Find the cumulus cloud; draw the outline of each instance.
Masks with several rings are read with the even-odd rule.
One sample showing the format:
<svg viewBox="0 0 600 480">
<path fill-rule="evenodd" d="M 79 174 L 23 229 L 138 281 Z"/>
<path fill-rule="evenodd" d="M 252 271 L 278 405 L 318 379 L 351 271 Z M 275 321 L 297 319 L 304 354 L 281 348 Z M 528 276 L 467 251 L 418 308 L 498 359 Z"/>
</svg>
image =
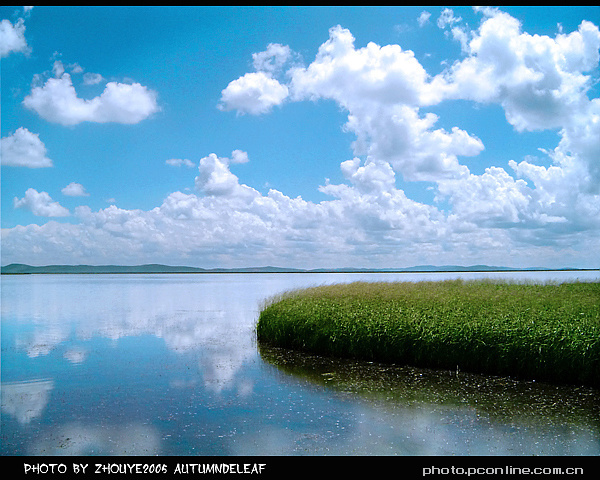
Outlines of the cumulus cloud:
<svg viewBox="0 0 600 480">
<path fill-rule="evenodd" d="M 503 12 L 495 11 L 486 17 L 468 44 L 469 57 L 453 65 L 447 74 L 445 88 L 447 98 L 458 98 L 498 103 L 504 108 L 507 120 L 517 131 L 538 130 L 562 127 L 567 119 L 583 109 L 588 100 L 585 94 L 591 86 L 591 76 L 584 74 L 598 65 L 598 49 L 600 45 L 600 33 L 597 26 L 584 20 L 575 33 L 557 35 L 555 39 L 542 35 L 531 35 L 522 31 L 518 20 Z"/>
<path fill-rule="evenodd" d="M 532 159 L 526 159 L 519 162 L 512 160 L 508 163 L 518 177 L 529 181 L 533 184 L 532 194 L 534 201 L 531 205 L 533 211 L 550 221 L 566 222 L 575 230 L 587 230 L 600 228 L 600 166 L 598 162 L 598 152 L 600 152 L 600 101 L 596 99 L 588 104 L 589 109 L 578 113 L 561 132 L 561 139 L 557 147 L 551 150 L 540 149 L 542 153 L 553 162 L 550 166 L 540 165 Z"/>
<path fill-rule="evenodd" d="M 404 50 L 398 45 L 380 46 L 371 42 L 365 48 L 355 49 L 353 36 L 350 31 L 338 25 L 330 29 L 328 40 L 320 46 L 314 61 L 305 67 L 294 65 L 286 72 L 290 82 L 284 86 L 263 71 L 247 74 L 232 82 L 222 93 L 222 109 L 236 109 L 240 112 L 266 113 L 272 105 L 279 104 L 285 99 L 293 101 L 332 99 L 348 112 L 348 120 L 344 128 L 357 136 L 353 145 L 355 156 L 367 155 L 373 161 L 388 162 L 408 180 L 427 180 L 468 175 L 468 168 L 459 164 L 458 156 L 474 156 L 484 149 L 481 140 L 458 128 L 448 131 L 433 128 L 438 116 L 431 113 L 420 115 L 419 107 L 436 104 L 441 101 L 445 79 L 441 77 L 431 78 L 410 50 Z M 256 68 L 261 68 L 267 58 L 278 59 L 277 65 L 283 64 L 289 53 L 280 46 L 270 45 L 266 51 L 254 56 Z M 281 96 L 263 97 L 272 99 L 260 101 L 262 93 L 270 89 L 256 86 L 272 80 L 275 90 L 281 88 Z"/>
<path fill-rule="evenodd" d="M 89 100 L 79 98 L 74 88 L 70 74 L 59 71 L 55 69 L 55 73 L 61 73 L 58 77 L 48 79 L 44 85 L 34 87 L 31 92 L 23 101 L 23 105 L 48 121 L 65 125 L 73 125 L 83 122 L 96 122 L 100 123 L 113 122 L 125 124 L 135 124 L 147 118 L 158 111 L 157 93 L 138 83 L 129 84 L 114 82 L 107 83 L 102 94 Z"/>
<path fill-rule="evenodd" d="M 247 154 L 239 150 L 235 150 L 232 155 L 232 160 L 226 157 L 219 158 L 216 154 L 212 153 L 206 157 L 202 158 L 199 163 L 199 174 L 195 179 L 196 188 L 201 191 L 209 195 L 218 196 L 226 196 L 238 198 L 253 198 L 259 193 L 252 188 L 240 183 L 238 177 L 231 172 L 229 168 L 229 163 L 244 163 L 248 161 Z"/>
<path fill-rule="evenodd" d="M 484 17 L 478 29 L 471 33 L 467 57 L 451 66 L 445 74 L 443 85 L 446 99 L 468 99 L 483 103 L 497 103 L 503 108 L 508 122 L 519 132 L 556 129 L 561 139 L 554 150 L 541 150 L 552 165 L 538 165 L 530 157 L 520 161 L 510 160 L 509 165 L 519 180 L 515 179 L 500 167 L 495 167 L 478 176 L 470 175 L 459 180 L 439 182 L 439 192 L 449 199 L 458 215 L 471 218 L 480 225 L 505 224 L 531 230 L 545 224 L 547 232 L 567 224 L 573 232 L 598 228 L 600 208 L 600 168 L 597 160 L 600 150 L 599 99 L 589 99 L 587 95 L 593 81 L 589 73 L 598 67 L 600 40 L 600 32 L 597 26 L 584 20 L 576 31 L 566 34 L 560 33 L 555 38 L 523 32 L 518 20 L 497 9 L 481 9 Z"/>
<path fill-rule="evenodd" d="M 331 198 L 318 203 L 290 197 L 274 189 L 264 195 L 244 184 L 231 172 L 229 158 L 210 154 L 200 161 L 199 174 L 196 179 L 198 193 L 175 192 L 167 196 L 161 205 L 148 211 L 120 209 L 114 205 L 94 212 L 88 206 L 76 207 L 75 212 L 79 225 L 62 225 L 52 222 L 41 226 L 33 225 L 3 230 L 3 257 L 18 257 L 26 246 L 18 240 L 25 236 L 36 244 L 40 258 L 52 258 L 59 263 L 69 257 L 84 261 L 93 257 L 123 262 L 125 258 L 141 260 L 147 255 L 163 259 L 187 258 L 197 262 L 200 258 L 217 265 L 230 262 L 239 250 L 251 249 L 254 261 L 272 262 L 285 257 L 289 262 L 299 264 L 307 262 L 307 251 L 314 266 L 333 265 L 341 258 L 382 253 L 385 249 L 415 251 L 417 241 L 432 241 L 444 234 L 443 216 L 436 208 L 415 202 L 394 186 L 394 171 L 385 163 L 362 163 L 358 158 L 341 163 L 341 171 L 350 184 L 326 184 L 319 189 Z M 37 192 L 31 191 L 25 197 L 33 197 Z"/>
<path fill-rule="evenodd" d="M 235 175 L 230 172 L 226 161 L 220 159 L 213 153 L 208 156 L 201 159 L 199 165 L 199 170 L 200 174 L 195 179 L 196 185 L 199 189 L 213 195 L 223 195 L 230 194 L 239 186 L 238 179 Z"/>
<path fill-rule="evenodd" d="M 283 45 L 273 44 L 252 57 L 254 70 L 231 82 L 222 92 L 219 109 L 264 115 L 279 104 L 320 99 L 334 100 L 348 115 L 342 129 L 354 135 L 353 158 L 339 163 L 344 183 L 326 183 L 317 189 L 328 198 L 318 203 L 288 196 L 272 188 L 266 195 L 241 182 L 231 169 L 248 161 L 248 153 L 236 149 L 228 158 L 212 153 L 199 160 L 194 193 L 172 192 L 161 205 L 148 211 L 120 209 L 114 206 L 94 212 L 87 206 L 75 209 L 80 225 L 31 225 L 3 231 L 3 255 L 18 260 L 28 246 L 20 240 L 27 238 L 39 248 L 39 258 L 103 258 L 112 261 L 158 259 L 224 265 L 250 250 L 253 262 L 267 264 L 283 261 L 288 265 L 378 265 L 458 262 L 484 263 L 507 260 L 526 265 L 546 262 L 560 250 L 561 260 L 588 258 L 588 252 L 599 248 L 600 216 L 600 100 L 587 98 L 598 65 L 599 31 L 593 23 L 583 21 L 576 31 L 551 37 L 523 32 L 518 20 L 496 9 L 484 8 L 480 25 L 471 31 L 450 11 L 444 11 L 437 23 L 461 43 L 464 55 L 439 75 L 431 76 L 410 51 L 396 45 L 369 44 L 357 49 L 350 30 L 335 25 L 311 62 L 304 66 L 296 64 L 284 72 L 293 52 Z M 541 158 L 499 158 L 497 164 L 476 175 L 463 162 L 463 157 L 477 157 L 485 148 L 485 141 L 459 125 L 442 129 L 433 107 L 457 100 L 501 106 L 508 122 L 518 133 L 549 129 L 558 133 L 558 145 L 540 150 Z M 397 181 L 428 181 L 438 203 L 430 206 L 410 199 Z M 73 88 L 65 73 L 54 82 Z M 72 95 L 65 95 L 66 103 L 82 104 Z M 187 165 L 185 160 L 171 159 L 168 165 Z"/>
<path fill-rule="evenodd" d="M 435 207 L 414 201 L 395 185 L 395 173 L 389 164 L 352 159 L 341 163 L 340 168 L 347 183 L 322 185 L 319 190 L 330 198 L 317 203 L 290 197 L 272 188 L 265 196 L 243 183 L 229 170 L 230 164 L 222 157 L 212 154 L 202 159 L 197 179 L 198 193 L 173 192 L 160 205 L 148 211 L 120 209 L 114 205 L 94 212 L 87 206 L 75 208 L 78 225 L 60 225 L 53 221 L 41 226 L 33 225 L 3 230 L 3 257 L 18 258 L 26 252 L 31 259 L 31 244 L 36 245 L 38 258 L 60 262 L 76 259 L 83 262 L 97 257 L 109 262 L 141 262 L 150 258 L 167 263 L 177 261 L 200 262 L 204 265 L 233 265 L 250 249 L 253 262 L 268 264 L 285 260 L 286 265 L 313 266 L 339 266 L 340 262 L 365 266 L 413 263 L 423 258 L 442 261 L 449 256 L 473 260 L 475 253 L 485 258 L 509 251 L 528 264 L 534 260 L 530 252 L 518 254 L 513 233 L 501 228 L 527 221 L 534 227 L 528 208 L 535 200 L 524 180 L 515 180 L 500 168 L 492 168 L 483 175 L 470 175 L 458 185 L 441 184 L 453 207 L 453 213 L 446 215 Z M 536 228 L 553 220 L 539 217 Z"/>
<path fill-rule="evenodd" d="M 3 58 L 14 52 L 15 53 L 28 53 L 30 49 L 25 38 L 25 31 L 24 18 L 19 18 L 15 24 L 4 18 L 0 23 L 0 57 Z"/>
<path fill-rule="evenodd" d="M 245 75 L 231 82 L 222 92 L 219 108 L 224 111 L 237 110 L 239 114 L 247 113 L 255 115 L 267 113 L 275 106 L 282 104 L 288 95 L 288 87 L 279 83 L 279 81 L 273 78 L 268 74 L 262 71 L 244 74 Z"/>
<path fill-rule="evenodd" d="M 426 71 L 416 59 L 412 51 L 403 49 L 398 45 L 387 45 L 382 47 L 372 42 L 365 47 L 357 50 L 354 46 L 354 38 L 350 31 L 340 26 L 330 28 L 328 40 L 320 46 L 314 61 L 307 68 L 295 67 L 290 70 L 292 95 L 295 100 L 326 98 L 335 100 L 344 108 L 352 110 L 366 103 L 415 105 L 429 103 L 429 97 L 432 93 L 427 82 L 428 76 Z"/>
<path fill-rule="evenodd" d="M 274 107 L 282 104 L 289 97 L 289 89 L 287 85 L 283 84 L 276 78 L 281 72 L 284 66 L 294 55 L 289 46 L 275 43 L 270 43 L 266 50 L 252 55 L 255 72 L 251 72 L 229 83 L 227 87 L 221 92 L 221 98 L 218 108 L 223 111 L 236 110 L 238 114 L 248 113 L 254 115 L 267 114 Z"/>
<path fill-rule="evenodd" d="M 47 152 L 44 143 L 39 139 L 39 135 L 31 132 L 24 127 L 20 127 L 13 133 L 1 139 L 1 154 L 2 160 L 1 162 L 3 166 L 12 166 L 34 168 L 52 167 L 53 163 L 51 159 L 46 156 Z"/>
<path fill-rule="evenodd" d="M 435 114 L 429 113 L 421 117 L 417 108 L 399 105 L 362 110 L 349 114 L 345 129 L 355 133 L 357 138 L 353 145 L 356 155 L 366 155 L 370 158 L 388 162 L 409 181 L 432 181 L 452 177 L 463 177 L 469 173 L 468 168 L 459 162 L 458 156 L 475 156 L 485 148 L 481 140 L 456 127 L 449 132 L 443 129 L 432 129 L 438 118 Z"/>
<path fill-rule="evenodd" d="M 389 192 L 395 187 L 395 173 L 388 163 L 380 162 L 370 162 L 360 167 L 361 160 L 356 157 L 341 163 L 341 170 L 345 178 L 355 185 L 359 191 L 368 193 L 375 192 Z"/>
<path fill-rule="evenodd" d="M 229 163 L 237 163 L 235 164 L 242 163 L 247 163 L 249 160 L 247 152 L 237 149 L 232 152 L 232 156 L 230 160 L 229 158 Z"/>
<path fill-rule="evenodd" d="M 484 175 L 471 175 L 463 179 L 441 181 L 438 188 L 440 195 L 448 195 L 454 208 L 453 212 L 463 220 L 474 223 L 480 226 L 494 227 L 509 226 L 520 222 L 528 211 L 531 195 L 525 180 L 516 180 L 502 168 L 491 167 L 486 169 Z"/>
<path fill-rule="evenodd" d="M 438 118 L 433 112 L 420 116 L 419 111 L 420 107 L 440 102 L 438 84 L 442 79 L 431 79 L 412 52 L 397 45 L 380 46 L 372 43 L 361 49 L 354 49 L 354 38 L 349 31 L 338 26 L 330 30 L 330 39 L 321 46 L 315 59 L 308 67 L 292 69 L 291 93 L 295 100 L 322 98 L 333 99 L 348 111 L 348 121 L 344 128 L 357 136 L 353 146 L 355 155 L 365 155 L 374 160 L 390 162 L 408 180 L 433 180 L 450 176 L 465 176 L 469 170 L 458 163 L 458 156 L 472 156 L 478 154 L 484 147 L 481 140 L 456 127 L 450 132 L 433 128 Z"/>
<path fill-rule="evenodd" d="M 76 182 L 72 182 L 69 184 L 60 191 L 67 196 L 74 196 L 76 197 L 89 196 L 89 194 L 86 190 L 84 186 Z"/>
<path fill-rule="evenodd" d="M 70 214 L 69 210 L 61 206 L 58 202 L 54 202 L 47 192 L 39 192 L 33 188 L 29 188 L 22 199 L 15 197 L 13 201 L 14 208 L 21 208 L 31 211 L 35 216 L 50 217 L 60 217 L 69 216 Z"/>
</svg>

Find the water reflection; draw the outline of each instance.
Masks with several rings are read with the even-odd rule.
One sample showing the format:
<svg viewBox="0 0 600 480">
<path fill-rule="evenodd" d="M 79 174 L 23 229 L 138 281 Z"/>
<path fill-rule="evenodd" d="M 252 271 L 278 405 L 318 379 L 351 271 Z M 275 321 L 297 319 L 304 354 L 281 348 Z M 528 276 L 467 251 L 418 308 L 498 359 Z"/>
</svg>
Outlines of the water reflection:
<svg viewBox="0 0 600 480">
<path fill-rule="evenodd" d="M 120 425 L 104 426 L 87 425 L 78 423 L 68 423 L 53 431 L 50 435 L 36 439 L 31 446 L 29 454 L 49 456 L 62 455 L 87 456 L 94 455 L 156 455 L 160 453 L 160 435 L 156 429 L 147 425 L 133 423 Z"/>
<path fill-rule="evenodd" d="M 74 343 L 87 343 L 99 338 L 111 339 L 116 345 L 120 339 L 149 335 L 161 339 L 169 350 L 183 354 L 193 352 L 200 353 L 198 368 L 206 372 L 207 383 L 218 390 L 231 383 L 236 371 L 249 358 L 255 355 L 252 332 L 257 306 L 255 298 L 244 298 L 243 289 L 236 289 L 236 279 L 232 277 L 196 277 L 190 282 L 190 277 L 160 276 L 141 278 L 137 276 L 51 276 L 53 277 L 3 278 L 3 291 L 12 286 L 7 282 L 18 281 L 22 289 L 3 293 L 2 316 L 5 328 L 14 330 L 14 340 L 12 346 L 3 341 L 3 348 L 13 348 L 31 358 L 47 357 L 58 351 L 71 364 L 83 363 L 89 353 L 86 347 Z M 237 290 L 236 302 L 230 302 L 231 294 Z"/>
<path fill-rule="evenodd" d="M 458 372 L 423 369 L 404 366 L 332 358 L 300 353 L 283 349 L 261 346 L 260 353 L 263 359 L 285 373 L 327 389 L 336 397 L 359 404 L 362 409 L 354 415 L 355 438 L 344 453 L 363 454 L 449 455 L 456 454 L 483 455 L 600 455 L 600 402 L 598 391 L 590 388 L 553 385 Z"/>
<path fill-rule="evenodd" d="M 598 397 L 586 389 L 543 389 L 538 385 L 447 373 L 438 375 L 425 371 L 333 361 L 257 349 L 253 329 L 263 299 L 292 288 L 360 280 L 411 280 L 454 278 L 462 274 L 359 274 L 275 275 L 62 275 L 2 276 L 2 389 L 2 455 L 122 455 L 249 455 L 504 454 L 600 454 Z"/>
<path fill-rule="evenodd" d="M 63 355 L 63 357 L 73 364 L 80 364 L 84 362 L 86 358 L 87 353 L 86 349 L 74 347 L 76 348 L 67 349 Z"/>
<path fill-rule="evenodd" d="M 50 397 L 50 393 L 53 388 L 53 382 L 50 380 L 33 380 L 33 381 L 2 383 L 1 392 L 2 399 L 1 406 L 3 414 L 7 414 L 13 417 L 21 424 L 28 424 L 33 419 L 41 415 L 48 402 Z"/>
</svg>

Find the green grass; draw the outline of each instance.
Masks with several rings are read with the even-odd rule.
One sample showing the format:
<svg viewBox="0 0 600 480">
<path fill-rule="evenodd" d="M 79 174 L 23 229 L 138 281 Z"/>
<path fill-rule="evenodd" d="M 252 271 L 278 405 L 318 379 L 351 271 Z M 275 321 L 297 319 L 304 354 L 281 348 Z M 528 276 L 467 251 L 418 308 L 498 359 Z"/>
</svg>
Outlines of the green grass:
<svg viewBox="0 0 600 480">
<path fill-rule="evenodd" d="M 256 327 L 257 341 L 264 344 L 321 354 L 433 368 L 449 369 L 562 383 L 574 383 L 600 387 L 600 283 L 527 284 L 487 281 L 452 280 L 439 282 L 354 283 L 315 287 L 286 293 L 267 302 L 261 312 Z"/>
</svg>

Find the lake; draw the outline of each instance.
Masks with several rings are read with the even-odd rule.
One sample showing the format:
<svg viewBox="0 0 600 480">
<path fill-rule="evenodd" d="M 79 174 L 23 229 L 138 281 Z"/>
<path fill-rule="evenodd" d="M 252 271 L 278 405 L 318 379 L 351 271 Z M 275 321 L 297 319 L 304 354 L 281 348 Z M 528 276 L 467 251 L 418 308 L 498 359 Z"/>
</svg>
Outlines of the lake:
<svg viewBox="0 0 600 480">
<path fill-rule="evenodd" d="M 262 301 L 267 297 L 292 288 L 353 281 L 438 280 L 448 278 L 500 278 L 534 281 L 600 280 L 600 272 L 554 272 L 349 274 L 311 274 L 21 275 L 2 277 L 2 324 L 1 337 L 2 455 L 600 455 L 600 402 L 597 390 L 575 386 L 555 386 L 534 382 L 362 362 L 344 361 L 261 348 L 255 343 L 254 328 Z"/>
</svg>

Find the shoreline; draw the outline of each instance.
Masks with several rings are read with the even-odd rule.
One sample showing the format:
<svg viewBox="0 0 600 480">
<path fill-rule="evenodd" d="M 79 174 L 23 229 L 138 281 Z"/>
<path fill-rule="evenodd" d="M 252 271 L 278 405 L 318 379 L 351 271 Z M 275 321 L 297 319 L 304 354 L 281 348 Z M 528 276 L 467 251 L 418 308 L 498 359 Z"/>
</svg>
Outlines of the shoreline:
<svg viewBox="0 0 600 480">
<path fill-rule="evenodd" d="M 382 269 L 356 268 L 345 267 L 341 268 L 330 268 L 302 269 L 267 266 L 263 267 L 219 268 L 208 269 L 197 267 L 163 265 L 159 264 L 149 264 L 128 266 L 124 265 L 56 265 L 34 266 L 23 264 L 10 264 L 0 267 L 0 275 L 72 274 L 238 274 L 242 273 L 263 274 L 283 273 L 288 274 L 377 274 L 388 273 L 392 274 L 413 273 L 423 274 L 432 273 L 497 273 L 560 272 L 600 272 L 600 268 L 580 268 L 570 267 L 554 268 L 536 267 L 524 268 L 477 265 L 464 267 L 460 266 L 422 266 Z"/>
</svg>

